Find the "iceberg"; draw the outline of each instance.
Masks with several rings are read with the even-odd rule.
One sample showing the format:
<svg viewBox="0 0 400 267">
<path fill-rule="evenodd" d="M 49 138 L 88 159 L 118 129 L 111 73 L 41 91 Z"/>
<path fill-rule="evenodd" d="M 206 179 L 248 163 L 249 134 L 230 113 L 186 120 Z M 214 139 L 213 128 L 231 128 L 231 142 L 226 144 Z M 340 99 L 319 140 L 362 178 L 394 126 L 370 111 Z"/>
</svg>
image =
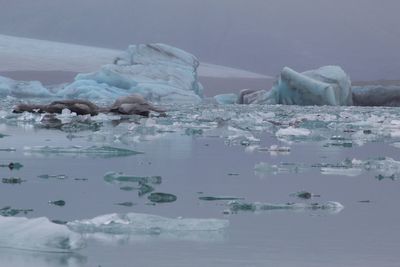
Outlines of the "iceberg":
<svg viewBox="0 0 400 267">
<path fill-rule="evenodd" d="M 68 252 L 83 248 L 85 243 L 80 235 L 69 230 L 66 226 L 53 223 L 46 218 L 43 217 L 39 218 L 31 219 L 19 217 L 4 217 L 0 216 L 0 226 L 1 230 L 0 239 L 0 246 L 10 248 L 30 250 L 52 252 Z"/>
<path fill-rule="evenodd" d="M 105 99 L 110 96 L 122 96 L 134 93 L 138 93 L 148 100 L 164 103 L 178 102 L 189 103 L 199 103 L 203 96 L 203 86 L 198 82 L 197 75 L 197 70 L 199 63 L 196 57 L 184 51 L 174 47 L 163 44 L 155 43 L 157 44 L 142 44 L 129 46 L 128 50 L 123 53 L 114 60 L 113 64 L 104 65 L 100 70 L 96 72 L 76 75 L 74 82 L 56 93 L 60 96 L 64 96 L 80 98 L 101 98 Z M 91 90 L 86 88 L 91 86 Z"/>
<path fill-rule="evenodd" d="M 338 66 L 325 66 L 318 69 L 299 73 L 287 67 L 284 68 L 275 84 L 271 90 L 267 92 L 259 91 L 260 92 L 243 91 L 240 98 L 242 103 L 273 104 L 298 105 L 322 105 L 343 106 L 352 105 L 352 99 L 351 82 L 349 76 Z"/>
</svg>

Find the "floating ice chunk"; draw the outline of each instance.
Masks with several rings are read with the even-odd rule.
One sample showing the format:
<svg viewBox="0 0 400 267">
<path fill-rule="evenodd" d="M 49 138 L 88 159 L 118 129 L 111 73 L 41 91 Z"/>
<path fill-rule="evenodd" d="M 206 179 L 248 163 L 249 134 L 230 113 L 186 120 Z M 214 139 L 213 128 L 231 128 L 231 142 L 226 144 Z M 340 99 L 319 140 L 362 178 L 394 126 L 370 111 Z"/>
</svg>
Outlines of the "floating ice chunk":
<svg viewBox="0 0 400 267">
<path fill-rule="evenodd" d="M 314 197 L 320 197 L 320 195 L 314 194 L 307 191 L 301 191 L 294 193 L 290 194 L 290 196 L 295 197 L 302 199 L 310 199 Z"/>
<path fill-rule="evenodd" d="M 148 197 L 148 198 L 151 202 L 158 203 L 167 203 L 174 202 L 178 199 L 177 198 L 175 195 L 167 193 L 163 193 L 157 192 L 155 193 L 151 193 Z"/>
<path fill-rule="evenodd" d="M 25 153 L 28 154 L 59 154 L 82 155 L 88 155 L 96 157 L 116 157 L 129 156 L 139 154 L 143 153 L 132 150 L 108 146 L 93 146 L 89 147 L 75 146 L 66 147 L 44 146 L 36 146 L 34 147 L 24 147 Z"/>
<path fill-rule="evenodd" d="M 203 196 L 199 197 L 200 200 L 209 201 L 225 201 L 230 200 L 228 201 L 237 200 L 242 200 L 245 198 L 230 196 Z"/>
<path fill-rule="evenodd" d="M 270 164 L 265 162 L 261 162 L 254 165 L 255 173 L 260 176 L 264 176 L 268 174 L 272 174 L 276 175 L 278 174 L 293 173 L 302 173 L 305 167 L 301 164 L 290 163 Z"/>
<path fill-rule="evenodd" d="M 358 168 L 349 168 L 331 167 L 324 167 L 326 168 L 321 168 L 321 174 L 326 175 L 331 175 L 348 176 L 352 177 L 361 175 L 362 171 L 362 169 Z"/>
<path fill-rule="evenodd" d="M 84 242 L 80 235 L 76 233 L 74 233 L 65 226 L 52 223 L 48 219 L 43 217 L 41 218 L 30 219 L 18 217 L 4 217 L 0 216 L 0 228 L 2 229 L 0 235 L 0 246 L 19 249 L 54 252 L 68 252 L 74 250 L 80 249 L 84 246 Z"/>
<path fill-rule="evenodd" d="M 106 182 L 110 183 L 114 183 L 118 184 L 126 182 L 145 183 L 145 184 L 149 183 L 154 184 L 161 184 L 162 178 L 161 176 L 140 176 L 128 175 L 121 172 L 109 172 L 105 174 L 104 179 Z"/>
<path fill-rule="evenodd" d="M 272 155 L 270 156 L 285 155 L 289 155 L 291 150 L 290 147 L 274 145 L 272 145 L 268 148 L 269 147 L 260 147 L 256 149 L 261 152 L 266 151 L 270 153 Z"/>
<path fill-rule="evenodd" d="M 232 93 L 230 94 L 222 94 L 214 96 L 215 101 L 219 104 L 236 104 L 238 100 L 238 96 L 236 94 Z"/>
<path fill-rule="evenodd" d="M 311 132 L 309 129 L 301 128 L 287 127 L 289 128 L 282 128 L 277 131 L 275 135 L 278 137 L 293 136 L 308 136 L 312 133 Z"/>
<path fill-rule="evenodd" d="M 22 178 L 16 177 L 11 177 L 9 178 L 2 178 L 2 183 L 7 184 L 22 184 L 20 183 L 25 182 L 25 180 L 20 179 Z"/>
<path fill-rule="evenodd" d="M 135 213 L 119 214 L 114 213 L 100 216 L 87 220 L 78 220 L 67 223 L 68 228 L 75 232 L 84 234 L 97 233 L 103 233 L 121 235 L 162 235 L 167 234 L 178 235 L 185 232 L 212 231 L 222 231 L 228 227 L 229 223 L 227 220 L 215 219 L 203 219 L 181 218 L 176 219 L 163 217 L 155 215 Z"/>
<path fill-rule="evenodd" d="M 351 83 L 347 74 L 338 66 L 325 66 L 318 69 L 299 73 L 287 67 L 283 69 L 278 80 L 273 87 L 272 90 L 264 94 L 259 95 L 252 103 L 267 104 L 305 105 L 351 105 L 352 103 Z"/>
<path fill-rule="evenodd" d="M 307 203 L 286 203 L 282 204 L 262 203 L 258 202 L 250 203 L 235 201 L 233 201 L 228 204 L 230 209 L 232 212 L 245 211 L 263 211 L 286 210 L 302 211 L 311 210 L 326 210 L 332 212 L 339 212 L 345 207 L 341 203 L 337 202 L 330 201 L 322 204 L 316 203 L 309 204 Z"/>
</svg>

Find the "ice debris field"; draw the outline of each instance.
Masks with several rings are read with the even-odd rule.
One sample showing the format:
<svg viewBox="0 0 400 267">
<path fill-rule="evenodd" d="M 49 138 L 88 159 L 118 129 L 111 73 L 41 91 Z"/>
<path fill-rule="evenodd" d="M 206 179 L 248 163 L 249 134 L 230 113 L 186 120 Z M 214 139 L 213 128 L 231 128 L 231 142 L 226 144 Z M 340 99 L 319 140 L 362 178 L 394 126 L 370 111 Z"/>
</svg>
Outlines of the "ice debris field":
<svg viewBox="0 0 400 267">
<path fill-rule="evenodd" d="M 332 177 L 331 184 L 336 183 L 345 188 L 350 179 L 360 178 L 359 183 L 396 183 L 400 178 L 400 160 L 397 156 L 400 148 L 400 109 L 396 107 L 398 90 L 383 87 L 384 94 L 375 88 L 353 88 L 348 76 L 340 67 L 330 66 L 301 73 L 285 67 L 271 91 L 244 90 L 239 94 L 219 95 L 212 99 L 204 99 L 202 86 L 197 79 L 198 60 L 187 52 L 162 44 L 132 46 L 112 62 L 95 72 L 78 75 L 72 83 L 46 87 L 37 82 L 23 82 L 0 78 L 0 160 L 3 175 L 0 190 L 0 246 L 34 251 L 61 252 L 83 251 L 93 242 L 112 244 L 123 244 L 148 240 L 165 240 L 197 242 L 224 242 L 231 226 L 242 216 L 273 216 L 277 213 L 291 213 L 325 217 L 338 216 L 350 206 L 351 211 L 357 209 L 356 203 L 371 203 L 371 192 L 327 189 L 321 179 Z M 100 105 L 109 103 L 117 97 L 139 92 L 148 100 L 162 104 L 167 109 L 166 116 L 149 117 L 101 114 L 95 116 L 79 115 L 66 110 L 59 114 L 12 113 L 12 107 L 21 101 L 46 102 L 55 98 L 79 98 L 88 99 Z M 366 102 L 364 94 L 380 94 L 371 102 Z M 380 107 L 362 107 L 371 103 Z"/>
</svg>

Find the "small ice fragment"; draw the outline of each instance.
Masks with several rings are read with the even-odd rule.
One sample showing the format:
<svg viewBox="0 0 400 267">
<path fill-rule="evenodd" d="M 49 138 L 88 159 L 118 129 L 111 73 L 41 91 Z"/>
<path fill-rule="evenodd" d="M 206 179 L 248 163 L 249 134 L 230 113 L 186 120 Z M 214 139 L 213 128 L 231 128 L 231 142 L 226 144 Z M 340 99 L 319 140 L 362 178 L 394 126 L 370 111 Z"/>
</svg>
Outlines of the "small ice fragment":
<svg viewBox="0 0 400 267">
<path fill-rule="evenodd" d="M 66 202 L 63 200 L 57 200 L 55 201 L 49 201 L 49 205 L 50 204 L 62 207 L 63 206 L 65 206 Z"/>
<path fill-rule="evenodd" d="M 211 201 L 218 201 L 235 200 L 241 200 L 245 199 L 241 197 L 225 196 L 203 196 L 199 197 L 200 200 Z"/>
<path fill-rule="evenodd" d="M 362 171 L 362 169 L 358 168 L 349 168 L 331 167 L 327 167 L 325 168 L 321 168 L 321 174 L 326 175 L 333 175 L 348 176 L 352 177 L 361 175 Z"/>
<path fill-rule="evenodd" d="M 42 146 L 38 146 L 34 147 L 24 147 L 24 150 L 28 153 L 51 154 L 57 154 L 86 155 L 102 157 L 116 157 L 129 156 L 133 155 L 142 154 L 142 152 L 138 152 L 133 150 L 127 149 L 108 146 L 96 146 L 86 147 L 76 146 L 64 147 Z"/>
<path fill-rule="evenodd" d="M 162 180 L 162 176 L 140 176 L 128 175 L 121 172 L 109 172 L 104 175 L 104 180 L 109 183 L 115 183 L 117 184 L 125 182 L 131 182 L 149 184 L 147 183 L 156 184 L 161 184 Z"/>
<path fill-rule="evenodd" d="M 44 175 L 39 175 L 38 178 L 47 179 L 56 179 L 63 180 L 68 178 L 68 176 L 66 175 L 60 174 L 56 175 L 42 174 Z"/>
<path fill-rule="evenodd" d="M 140 186 L 138 192 L 139 197 L 142 196 L 143 196 L 155 190 L 154 189 L 153 187 L 149 185 L 144 183 L 140 183 Z"/>
<path fill-rule="evenodd" d="M 388 179 L 393 181 L 396 180 L 396 176 L 394 174 L 390 175 L 386 175 L 378 174 L 379 175 L 375 176 L 376 179 L 380 181 L 385 180 L 383 179 Z"/>
<path fill-rule="evenodd" d="M 296 197 L 302 199 L 311 199 L 313 197 L 320 197 L 320 195 L 316 195 L 311 193 L 307 191 L 301 191 L 294 193 L 290 194 L 290 196 Z"/>
<path fill-rule="evenodd" d="M 120 190 L 127 191 L 131 191 L 135 189 L 134 187 L 128 186 L 127 186 L 120 187 Z"/>
<path fill-rule="evenodd" d="M 2 183 L 7 184 L 22 184 L 20 183 L 25 182 L 25 180 L 20 179 L 22 178 L 16 177 L 11 177 L 9 178 L 2 178 Z"/>
<path fill-rule="evenodd" d="M 114 204 L 117 205 L 128 207 L 131 207 L 135 204 L 132 202 L 121 202 L 119 203 Z"/>
<path fill-rule="evenodd" d="M 286 173 L 300 173 L 304 170 L 304 166 L 294 163 L 282 163 L 275 165 L 277 164 L 270 164 L 265 162 L 261 162 L 256 164 L 254 168 L 257 175 L 263 176 L 267 174 L 274 174 L 274 175 Z"/>
<path fill-rule="evenodd" d="M 0 152 L 15 152 L 16 150 L 17 149 L 10 147 L 12 148 L 0 148 Z"/>
<path fill-rule="evenodd" d="M 303 128 L 299 128 L 290 127 L 286 128 L 282 128 L 277 131 L 275 135 L 278 137 L 295 136 L 309 136 L 311 133 L 311 131 L 307 129 Z"/>
<path fill-rule="evenodd" d="M 11 170 L 15 169 L 18 170 L 22 168 L 23 166 L 23 165 L 17 162 L 10 162 L 7 167 Z"/>
<path fill-rule="evenodd" d="M 177 198 L 175 195 L 166 193 L 162 193 L 156 192 L 158 193 L 151 193 L 148 197 L 148 198 L 151 202 L 158 203 L 167 203 L 174 202 L 178 199 Z"/>
<path fill-rule="evenodd" d="M 9 206 L 7 206 L 0 209 L 0 215 L 5 217 L 14 216 L 15 216 L 21 213 L 26 214 L 33 211 L 33 209 L 16 209 Z"/>
</svg>

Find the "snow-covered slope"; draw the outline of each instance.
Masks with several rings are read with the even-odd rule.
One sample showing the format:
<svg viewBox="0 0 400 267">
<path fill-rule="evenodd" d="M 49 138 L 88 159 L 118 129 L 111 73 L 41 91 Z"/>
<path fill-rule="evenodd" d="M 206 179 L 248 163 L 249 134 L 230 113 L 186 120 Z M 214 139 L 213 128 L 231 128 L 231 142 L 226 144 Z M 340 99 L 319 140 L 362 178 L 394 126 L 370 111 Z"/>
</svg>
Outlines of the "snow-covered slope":
<svg viewBox="0 0 400 267">
<path fill-rule="evenodd" d="M 86 46 L 56 42 L 33 39 L 3 35 L 0 35 L 0 71 L 17 71 L 21 70 L 52 71 L 90 72 L 98 70 L 103 65 L 112 63 L 115 57 L 119 55 L 123 51 L 117 50 Z M 201 63 L 198 69 L 198 75 L 202 77 L 225 78 L 247 78 L 268 79 L 272 77 L 243 70 L 217 65 L 205 63 Z"/>
</svg>

